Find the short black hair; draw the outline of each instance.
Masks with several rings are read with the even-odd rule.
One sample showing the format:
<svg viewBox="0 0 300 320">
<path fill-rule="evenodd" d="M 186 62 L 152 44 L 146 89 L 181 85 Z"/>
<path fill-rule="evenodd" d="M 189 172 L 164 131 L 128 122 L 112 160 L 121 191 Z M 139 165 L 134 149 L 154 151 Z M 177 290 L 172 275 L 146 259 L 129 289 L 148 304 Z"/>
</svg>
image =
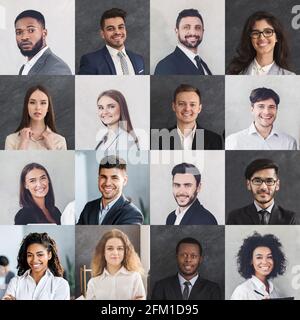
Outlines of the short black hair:
<svg viewBox="0 0 300 320">
<path fill-rule="evenodd" d="M 200 19 L 203 26 L 204 27 L 203 19 L 201 15 L 198 10 L 194 9 L 183 9 L 179 14 L 176 20 L 176 28 L 178 29 L 181 19 L 185 17 L 198 17 Z"/>
<path fill-rule="evenodd" d="M 253 161 L 246 167 L 245 174 L 245 178 L 248 180 L 250 180 L 254 173 L 261 170 L 268 169 L 274 169 L 276 174 L 277 175 L 278 175 L 279 169 L 279 167 L 273 160 L 269 159 L 257 159 Z"/>
<path fill-rule="evenodd" d="M 258 247 L 266 247 L 271 250 L 274 263 L 273 271 L 266 278 L 274 278 L 278 275 L 284 274 L 286 267 L 286 259 L 284 254 L 282 250 L 282 244 L 276 236 L 272 234 L 261 235 L 255 231 L 252 236 L 247 237 L 243 242 L 242 246 L 241 246 L 237 255 L 238 272 L 246 279 L 251 278 L 255 273 L 252 263 L 253 255 L 253 251 Z"/>
<path fill-rule="evenodd" d="M 29 17 L 32 18 L 36 19 L 42 26 L 44 29 L 45 27 L 45 19 L 42 13 L 38 11 L 34 10 L 25 10 L 18 15 L 15 20 L 15 26 L 17 22 L 17 21 L 23 18 Z"/>
<path fill-rule="evenodd" d="M 123 159 L 115 155 L 110 155 L 105 157 L 100 161 L 98 173 L 99 173 L 99 175 L 102 168 L 108 169 L 115 168 L 123 170 L 127 171 L 126 170 L 126 161 Z"/>
<path fill-rule="evenodd" d="M 5 256 L 0 256 L 0 266 L 2 266 L 6 267 L 9 263 L 9 261 L 7 257 Z"/>
<path fill-rule="evenodd" d="M 249 98 L 251 102 L 252 107 L 254 103 L 265 100 L 269 99 L 273 99 L 276 105 L 277 106 L 278 106 L 280 102 L 280 98 L 278 94 L 273 90 L 268 88 L 263 87 L 261 88 L 257 88 L 253 90 L 252 91 Z"/>
<path fill-rule="evenodd" d="M 173 177 L 173 180 L 176 174 L 192 174 L 194 177 L 196 181 L 196 186 L 198 187 L 201 181 L 201 176 L 200 172 L 196 166 L 192 164 L 186 163 L 181 163 L 175 166 L 174 166 L 171 173 Z"/>
<path fill-rule="evenodd" d="M 180 84 L 175 90 L 173 96 L 173 101 L 175 104 L 177 96 L 177 95 L 182 92 L 194 92 L 198 95 L 199 99 L 199 103 L 201 103 L 201 94 L 199 89 L 198 88 L 188 84 Z"/>
<path fill-rule="evenodd" d="M 106 10 L 102 15 L 100 20 L 100 24 L 102 31 L 103 29 L 105 24 L 105 20 L 108 19 L 112 18 L 121 17 L 124 21 L 125 24 L 125 19 L 127 15 L 127 12 L 121 9 L 117 8 L 111 8 L 113 9 Z"/>
<path fill-rule="evenodd" d="M 203 249 L 199 241 L 194 238 L 190 237 L 187 237 L 182 239 L 177 243 L 176 248 L 176 254 L 178 254 L 179 248 L 181 244 L 194 244 L 198 246 L 199 248 L 199 252 L 201 257 L 203 254 Z"/>
</svg>

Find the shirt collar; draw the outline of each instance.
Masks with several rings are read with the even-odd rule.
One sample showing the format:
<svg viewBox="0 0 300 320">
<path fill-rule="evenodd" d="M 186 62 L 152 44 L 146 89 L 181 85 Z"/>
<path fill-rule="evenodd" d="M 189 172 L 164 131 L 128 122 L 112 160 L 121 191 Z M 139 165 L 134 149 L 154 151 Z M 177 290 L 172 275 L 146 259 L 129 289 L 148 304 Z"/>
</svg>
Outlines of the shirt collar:
<svg viewBox="0 0 300 320">
<path fill-rule="evenodd" d="M 266 291 L 266 288 L 264 283 L 254 275 L 253 274 L 250 280 L 256 287 L 262 291 Z M 269 285 L 269 290 L 270 294 L 271 294 L 274 288 L 273 283 L 269 280 L 267 280 L 267 281 Z"/>
<path fill-rule="evenodd" d="M 195 283 L 199 276 L 198 272 L 197 275 L 195 275 L 192 279 L 188 280 L 186 280 L 179 272 L 178 274 L 178 278 L 181 286 L 183 286 L 186 281 L 189 281 L 193 287 Z"/>
<path fill-rule="evenodd" d="M 113 56 L 117 57 L 117 56 L 119 52 L 120 51 L 116 49 L 108 45 L 106 45 L 107 48 L 111 56 Z M 121 51 L 126 57 L 127 55 L 125 48 L 125 46 Z"/>
<path fill-rule="evenodd" d="M 273 65 L 274 64 L 274 60 L 271 64 L 261 67 L 257 61 L 255 57 L 254 60 L 253 68 L 259 72 L 265 73 L 267 74 Z"/>
<path fill-rule="evenodd" d="M 29 276 L 32 280 L 33 279 L 31 275 L 31 270 L 30 268 L 20 277 L 29 278 Z M 52 272 L 51 272 L 48 268 L 42 278 L 46 276 L 49 277 L 53 276 Z"/>
<path fill-rule="evenodd" d="M 48 46 L 46 46 L 42 49 L 34 56 L 29 60 L 27 60 L 26 65 L 28 65 L 32 67 L 43 54 L 48 48 Z"/>
<path fill-rule="evenodd" d="M 270 214 L 273 208 L 275 203 L 273 199 L 273 201 L 272 204 L 267 208 L 265 209 L 261 208 L 254 200 L 254 204 L 258 213 L 260 211 L 262 210 L 265 210 L 269 212 Z"/>
<path fill-rule="evenodd" d="M 194 61 L 194 58 L 197 56 L 199 56 L 200 60 L 201 59 L 198 53 L 194 54 L 196 53 L 194 53 L 190 50 L 185 47 L 180 43 L 178 43 L 177 46 L 180 50 L 182 50 L 184 54 L 188 56 L 190 59 Z"/>
<path fill-rule="evenodd" d="M 104 268 L 102 276 L 103 278 L 107 277 L 111 276 L 110 277 L 119 275 L 120 274 L 124 274 L 126 275 L 130 273 L 123 265 L 114 275 L 111 275 L 106 268 Z"/>
<path fill-rule="evenodd" d="M 192 136 L 193 137 L 194 137 L 196 130 L 197 126 L 195 123 L 195 125 L 191 132 L 186 136 L 182 133 L 179 127 L 177 125 L 177 131 L 179 135 L 181 140 L 186 139 Z"/>
<path fill-rule="evenodd" d="M 254 122 L 253 121 L 248 129 L 248 131 L 249 135 L 254 134 L 256 134 L 260 136 L 260 135 L 255 126 Z M 273 135 L 274 135 L 278 136 L 279 134 L 278 128 L 277 130 L 273 125 L 269 135 L 267 136 L 270 137 Z"/>
<path fill-rule="evenodd" d="M 175 215 L 177 216 L 180 215 L 184 215 L 189 209 L 195 201 L 197 198 L 194 199 L 194 200 L 187 208 L 180 212 L 180 207 L 178 206 L 175 211 Z"/>
<path fill-rule="evenodd" d="M 107 204 L 105 208 L 103 208 L 102 199 L 101 197 L 100 206 L 100 210 L 101 210 L 105 209 L 106 211 L 110 210 L 113 205 L 118 201 L 121 196 L 121 194 L 119 197 Z"/>
</svg>

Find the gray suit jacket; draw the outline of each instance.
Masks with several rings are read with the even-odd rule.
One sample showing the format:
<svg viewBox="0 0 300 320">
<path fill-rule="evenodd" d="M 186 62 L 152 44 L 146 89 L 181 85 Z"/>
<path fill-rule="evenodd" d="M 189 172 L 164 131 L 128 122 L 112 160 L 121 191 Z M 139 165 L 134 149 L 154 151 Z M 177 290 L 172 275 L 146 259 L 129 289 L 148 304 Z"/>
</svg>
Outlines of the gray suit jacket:
<svg viewBox="0 0 300 320">
<path fill-rule="evenodd" d="M 43 54 L 36 62 L 30 70 L 28 74 L 29 75 L 34 75 L 38 74 L 47 75 L 70 75 L 72 74 L 70 69 L 66 63 L 60 58 L 57 56 L 48 48 Z M 20 76 L 24 67 L 24 66 L 22 66 L 19 72 Z"/>
<path fill-rule="evenodd" d="M 296 74 L 288 70 L 284 69 L 280 67 L 275 63 L 274 63 L 270 70 L 269 69 L 268 75 L 294 75 Z M 241 74 L 246 75 L 250 75 L 252 70 L 253 64 L 254 66 L 254 61 L 252 61 L 252 62 L 244 72 L 241 72 Z"/>
</svg>

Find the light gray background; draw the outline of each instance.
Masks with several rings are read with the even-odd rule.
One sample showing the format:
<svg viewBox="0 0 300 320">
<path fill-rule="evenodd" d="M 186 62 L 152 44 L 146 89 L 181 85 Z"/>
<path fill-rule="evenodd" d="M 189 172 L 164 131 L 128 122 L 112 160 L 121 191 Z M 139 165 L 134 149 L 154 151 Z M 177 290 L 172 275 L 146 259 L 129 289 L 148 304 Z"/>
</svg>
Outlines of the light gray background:
<svg viewBox="0 0 300 320">
<path fill-rule="evenodd" d="M 0 76 L 0 104 L 1 108 L 0 127 L 0 149 L 4 149 L 6 136 L 16 131 L 21 119 L 26 92 L 31 86 L 42 85 L 48 90 L 52 100 L 56 121 L 56 126 L 58 133 L 66 138 L 67 146 L 68 149 L 74 149 L 75 141 L 74 115 L 75 111 L 74 84 L 74 76 L 40 76 L 39 75 L 22 77 L 18 76 Z"/>
<path fill-rule="evenodd" d="M 176 274 L 178 270 L 177 268 L 176 255 L 176 246 L 179 241 L 186 237 L 192 237 L 198 240 L 202 244 L 204 259 L 199 270 L 200 276 L 207 279 L 215 282 L 220 286 L 223 298 L 224 298 L 225 274 L 225 243 L 224 239 L 225 235 L 224 226 L 151 226 L 151 279 L 150 277 L 151 288 L 148 294 L 151 292 L 156 281 Z"/>
<path fill-rule="evenodd" d="M 101 128 L 105 128 L 98 116 L 97 100 L 99 95 L 104 91 L 112 89 L 120 91 L 124 96 L 126 100 L 132 124 L 136 134 L 139 139 L 141 150 L 149 150 L 150 116 L 150 81 L 149 76 L 127 76 L 125 82 L 123 76 L 76 76 L 76 149 L 95 149 L 96 144 L 96 134 Z"/>
<path fill-rule="evenodd" d="M 105 43 L 99 34 L 100 26 L 100 18 L 105 11 L 114 8 L 119 8 L 125 10 L 127 13 L 126 21 L 127 37 L 125 45 L 126 49 L 143 56 L 145 64 L 145 74 L 149 74 L 149 31 L 150 27 L 149 23 L 150 17 L 149 0 L 132 0 L 128 1 L 118 0 L 103 1 L 91 0 L 87 0 L 83 1 L 76 1 L 76 73 L 79 69 L 79 64 L 81 56 L 87 53 L 95 51 L 103 47 Z"/>
<path fill-rule="evenodd" d="M 19 49 L 16 44 L 14 22 L 18 14 L 25 10 L 36 10 L 41 12 L 45 18 L 46 28 L 48 31 L 46 42 L 53 52 L 66 62 L 74 75 L 75 47 L 75 0 L 53 0 L 49 1 L 31 0 L 22 1 L 16 0 L 0 0 L 0 13 L 0 38 L 3 45 L 0 54 L 0 74 L 11 75 L 17 75 L 22 65 L 26 62 L 26 58 L 21 54 Z"/>
<path fill-rule="evenodd" d="M 251 111 L 251 103 L 249 99 L 252 90 L 257 88 L 264 87 L 272 89 L 280 96 L 280 102 L 278 106 L 277 118 L 273 124 L 280 130 L 294 137 L 299 145 L 300 131 L 300 108 L 298 108 L 300 99 L 300 80 L 298 76 L 273 76 L 263 77 L 255 76 L 251 77 L 237 76 L 226 76 L 225 93 L 225 108 L 226 130 L 226 137 L 230 134 L 248 128 L 253 120 L 253 117 Z"/>
<path fill-rule="evenodd" d="M 98 188 L 98 175 L 99 161 L 104 157 L 103 153 L 97 153 L 97 158 L 94 151 L 76 151 L 75 159 L 76 177 L 75 176 L 76 212 L 76 217 L 78 219 L 86 203 L 101 197 Z M 120 155 L 127 163 L 127 169 L 128 181 L 123 190 L 124 195 L 132 200 L 133 203 L 141 210 L 141 200 L 145 207 L 147 219 L 143 222 L 147 224 L 149 223 L 150 198 L 149 193 L 149 169 L 148 162 L 133 164 L 128 161 L 122 154 Z M 148 152 L 144 151 L 143 156 L 147 159 Z"/>
<path fill-rule="evenodd" d="M 150 17 L 151 29 L 150 33 L 151 53 L 151 62 L 150 66 L 151 74 L 153 74 L 156 66 L 159 61 L 168 55 L 173 52 L 178 42 L 177 36 L 175 32 L 176 22 L 179 12 L 185 9 L 197 9 L 200 13 L 203 19 L 205 29 L 202 42 L 198 48 L 200 56 L 207 64 L 213 74 L 225 74 L 224 64 L 225 56 L 225 0 L 187 0 L 183 1 L 163 0 L 150 0 L 150 7 L 151 13 Z"/>
<path fill-rule="evenodd" d="M 167 217 L 169 213 L 176 209 L 177 205 L 172 192 L 172 178 L 171 171 L 175 165 L 183 162 L 192 163 L 198 168 L 201 174 L 201 180 L 202 186 L 198 198 L 202 205 L 214 215 L 217 220 L 219 225 L 224 224 L 225 200 L 225 157 L 223 151 L 189 151 L 151 151 L 150 188 L 151 186 L 151 212 L 150 217 L 151 224 L 165 225 Z M 161 163 L 157 161 L 162 153 Z"/>
<path fill-rule="evenodd" d="M 247 190 L 246 185 L 246 181 L 244 174 L 247 165 L 254 160 L 260 158 L 268 158 L 274 160 L 279 166 L 280 189 L 276 195 L 275 198 L 276 203 L 284 208 L 284 209 L 293 211 L 300 215 L 300 198 L 298 192 L 300 189 L 300 155 L 299 151 L 226 151 L 226 175 L 226 190 L 225 194 L 226 200 L 226 219 L 231 210 L 243 207 L 253 202 L 252 193 Z"/>
<path fill-rule="evenodd" d="M 0 224 L 14 224 L 14 218 L 19 209 L 19 181 L 22 169 L 28 164 L 32 162 L 36 162 L 44 166 L 48 172 L 52 182 L 55 198 L 55 205 L 62 213 L 67 204 L 74 199 L 74 151 L 0 151 L 0 174 L 1 178 L 0 191 L 0 201 L 1 205 L 0 214 Z"/>
<path fill-rule="evenodd" d="M 81 295 L 80 290 L 80 268 L 85 264 L 87 268 L 91 268 L 91 263 L 95 248 L 98 242 L 104 234 L 108 231 L 116 228 L 124 232 L 128 236 L 140 258 L 145 271 L 143 278 L 145 289 L 147 291 L 147 276 L 150 266 L 150 226 L 131 226 L 77 226 L 76 229 L 76 296 L 77 298 Z M 90 273 L 87 273 L 87 279 L 90 279 Z"/>
<path fill-rule="evenodd" d="M 226 226 L 225 238 L 226 240 L 226 264 L 225 262 L 226 270 L 226 299 L 229 299 L 235 288 L 245 280 L 238 272 L 236 258 L 244 239 L 252 235 L 254 231 L 256 231 L 261 234 L 273 234 L 278 237 L 283 246 L 283 251 L 285 254 L 287 261 L 287 269 L 284 275 L 275 277 L 272 281 L 283 297 L 294 296 L 298 301 L 300 298 L 300 284 L 299 280 L 300 274 L 300 226 Z"/>
</svg>

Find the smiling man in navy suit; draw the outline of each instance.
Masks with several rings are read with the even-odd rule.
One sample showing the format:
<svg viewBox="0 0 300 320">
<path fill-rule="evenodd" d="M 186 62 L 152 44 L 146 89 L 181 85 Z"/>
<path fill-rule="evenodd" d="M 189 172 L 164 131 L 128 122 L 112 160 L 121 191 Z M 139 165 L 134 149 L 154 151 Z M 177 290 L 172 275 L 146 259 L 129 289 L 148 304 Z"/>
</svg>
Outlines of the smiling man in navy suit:
<svg viewBox="0 0 300 320">
<path fill-rule="evenodd" d="M 125 49 L 125 43 L 127 34 L 126 32 L 125 19 L 127 14 L 123 9 L 113 8 L 112 9 L 105 11 L 102 16 L 100 22 L 100 34 L 106 44 L 102 49 L 83 55 L 80 60 L 80 68 L 78 74 L 87 75 L 140 75 L 145 74 L 144 67 L 144 61 L 142 56 Z"/>
</svg>

